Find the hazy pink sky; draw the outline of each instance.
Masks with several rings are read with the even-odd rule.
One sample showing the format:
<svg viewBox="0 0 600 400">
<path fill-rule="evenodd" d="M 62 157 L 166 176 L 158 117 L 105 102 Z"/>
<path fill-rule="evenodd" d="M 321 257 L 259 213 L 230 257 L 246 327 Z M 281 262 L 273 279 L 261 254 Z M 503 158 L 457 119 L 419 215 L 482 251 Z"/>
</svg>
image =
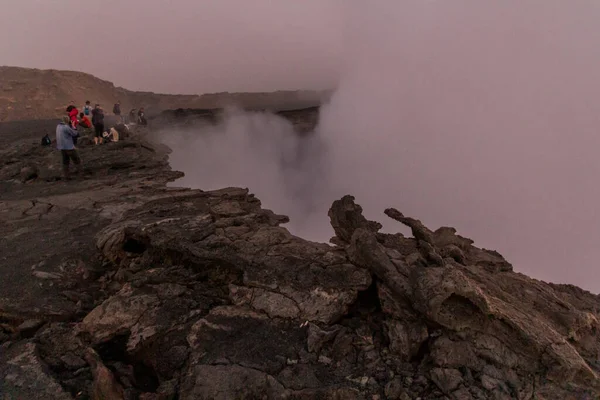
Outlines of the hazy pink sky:
<svg viewBox="0 0 600 400">
<path fill-rule="evenodd" d="M 330 234 L 326 212 L 333 199 L 347 193 L 354 194 L 370 218 L 384 221 L 383 208 L 393 206 L 433 227 L 450 224 L 482 246 L 499 250 L 520 271 L 541 279 L 572 283 L 600 292 L 600 215 L 600 2 L 596 0 L 383 0 L 369 4 L 363 0 L 312 0 L 294 1 L 239 0 L 185 1 L 115 0 L 22 0 L 3 5 L 0 15 L 0 64 L 85 70 L 130 88 L 170 92 L 190 92 L 329 87 L 339 82 L 339 89 L 323 112 L 318 141 L 300 145 L 280 122 L 251 117 L 237 117 L 211 134 L 195 132 L 178 146 L 171 157 L 175 167 L 186 171 L 185 183 L 202 188 L 232 185 L 247 186 L 275 211 L 292 215 L 292 230 L 312 238 L 326 239 Z M 292 158 L 304 146 L 296 171 L 279 174 L 281 153 Z M 284 192 L 298 183 L 301 192 Z"/>
<path fill-rule="evenodd" d="M 269 0 L 175 0 L 171 1 L 147 0 L 95 0 L 91 1 L 69 0 L 16 0 L 3 2 L 0 14 L 0 65 L 83 70 L 130 89 L 183 93 L 193 93 L 217 91 L 258 91 L 263 90 L 332 87 L 337 76 L 341 38 L 340 0 L 273 1 Z"/>
</svg>

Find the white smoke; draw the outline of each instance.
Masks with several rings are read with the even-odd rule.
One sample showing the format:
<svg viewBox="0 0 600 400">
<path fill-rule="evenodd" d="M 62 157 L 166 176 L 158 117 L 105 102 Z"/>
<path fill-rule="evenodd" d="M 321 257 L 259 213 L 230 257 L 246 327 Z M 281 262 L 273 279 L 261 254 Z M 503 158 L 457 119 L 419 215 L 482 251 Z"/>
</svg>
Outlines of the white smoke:
<svg viewBox="0 0 600 400">
<path fill-rule="evenodd" d="M 332 149 L 330 154 L 332 183 L 338 188 L 336 195 L 350 192 L 372 217 L 382 221 L 381 210 L 391 205 L 435 228 L 445 224 L 456 227 L 461 234 L 473 238 L 478 245 L 499 250 L 520 271 L 538 278 L 573 283 L 598 292 L 600 280 L 595 272 L 600 254 L 597 243 L 600 239 L 600 186 L 595 182 L 600 166 L 598 154 L 600 122 L 600 31 L 597 27 L 600 3 L 531 0 L 526 2 L 428 1 L 411 0 L 379 3 L 377 7 L 365 7 L 363 2 L 348 1 L 345 67 L 338 90 L 321 117 L 320 133 Z"/>
<path fill-rule="evenodd" d="M 541 279 L 572 283 L 597 291 L 600 283 L 596 273 L 600 235 L 600 187 L 596 181 L 600 167 L 600 95 L 600 31 L 597 27 L 598 2 L 567 2 L 556 0 L 531 0 L 526 2 L 438 1 L 409 0 L 366 6 L 364 2 L 349 0 L 345 3 L 346 49 L 339 87 L 328 105 L 323 108 L 316 136 L 298 139 L 284 120 L 263 114 L 238 114 L 229 117 L 222 126 L 205 129 L 206 140 L 196 136 L 174 151 L 173 166 L 186 172 L 185 184 L 203 188 L 237 185 L 250 188 L 270 209 L 291 216 L 291 230 L 300 235 L 324 241 L 332 234 L 325 214 L 332 201 L 345 194 L 354 194 L 369 218 L 384 222 L 383 209 L 391 205 L 435 228 L 450 224 L 481 246 L 499 250 L 518 270 Z"/>
<path fill-rule="evenodd" d="M 328 169 L 325 143 L 316 135 L 300 136 L 287 119 L 268 112 L 249 112 L 233 108 L 227 110 L 221 122 L 215 125 L 205 124 L 184 129 L 168 128 L 157 133 L 163 142 L 173 150 L 170 160 L 173 169 L 185 172 L 185 177 L 174 183 L 178 186 L 184 186 L 206 190 L 217 189 L 228 186 L 247 187 L 262 201 L 264 207 L 289 216 L 291 220 L 288 228 L 298 235 L 305 235 L 314 239 L 326 240 L 331 237 L 322 203 L 327 185 Z M 322 225 L 323 233 L 315 234 L 315 224 L 317 214 Z"/>
</svg>

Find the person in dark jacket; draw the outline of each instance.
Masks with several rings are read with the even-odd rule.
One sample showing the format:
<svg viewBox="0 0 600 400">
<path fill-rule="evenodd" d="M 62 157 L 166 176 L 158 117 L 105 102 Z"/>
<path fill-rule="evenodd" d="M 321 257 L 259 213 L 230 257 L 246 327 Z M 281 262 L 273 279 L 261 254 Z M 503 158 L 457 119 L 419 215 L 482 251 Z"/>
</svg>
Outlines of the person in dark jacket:
<svg viewBox="0 0 600 400">
<path fill-rule="evenodd" d="M 72 160 L 75 165 L 79 175 L 82 172 L 81 163 L 77 150 L 75 148 L 74 139 L 79 136 L 79 132 L 72 127 L 70 117 L 64 115 L 62 122 L 57 125 L 56 132 L 56 138 L 57 148 L 61 153 L 64 178 L 69 181 L 70 175 L 69 167 Z"/>
<path fill-rule="evenodd" d="M 129 113 L 129 123 L 134 124 L 136 121 L 136 111 L 138 111 L 134 108 L 132 108 Z"/>
<path fill-rule="evenodd" d="M 97 104 L 92 112 L 92 123 L 94 127 L 95 131 L 94 142 L 96 145 L 103 142 L 102 135 L 104 131 L 104 112 L 99 104 Z"/>
<path fill-rule="evenodd" d="M 138 112 L 138 124 L 141 125 L 147 125 L 147 121 L 145 116 L 144 109 L 145 108 L 141 107 Z"/>
<path fill-rule="evenodd" d="M 116 117 L 117 121 L 117 123 L 121 123 L 122 121 L 120 105 L 120 103 L 121 102 L 117 101 L 113 108 L 113 112 Z"/>
</svg>

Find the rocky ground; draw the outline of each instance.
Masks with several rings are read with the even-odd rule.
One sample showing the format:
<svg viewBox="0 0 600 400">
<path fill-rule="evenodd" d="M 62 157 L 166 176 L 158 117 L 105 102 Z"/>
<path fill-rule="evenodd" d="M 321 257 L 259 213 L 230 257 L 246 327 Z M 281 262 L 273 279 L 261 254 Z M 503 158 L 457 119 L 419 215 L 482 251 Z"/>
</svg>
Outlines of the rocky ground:
<svg viewBox="0 0 600 400">
<path fill-rule="evenodd" d="M 283 226 L 288 218 L 262 208 L 259 200 L 243 187 L 208 191 L 165 187 L 180 175 L 168 166 L 168 149 L 149 141 L 146 129 L 137 129 L 123 141 L 95 147 L 82 139 L 80 149 L 86 174 L 73 181 L 61 181 L 58 152 L 38 145 L 44 130 L 53 130 L 54 121 L 0 124 L 0 390 L 0 399 L 372 399 L 600 399 L 598 297 L 573 286 L 545 284 L 517 273 L 499 253 L 474 247 L 474 243 L 447 226 L 433 231 L 391 207 L 384 214 L 412 228 L 413 237 L 380 233 L 380 223 L 366 220 L 358 203 L 350 195 L 334 201 L 328 214 L 336 234 L 331 244 L 315 243 L 291 235 Z"/>
</svg>

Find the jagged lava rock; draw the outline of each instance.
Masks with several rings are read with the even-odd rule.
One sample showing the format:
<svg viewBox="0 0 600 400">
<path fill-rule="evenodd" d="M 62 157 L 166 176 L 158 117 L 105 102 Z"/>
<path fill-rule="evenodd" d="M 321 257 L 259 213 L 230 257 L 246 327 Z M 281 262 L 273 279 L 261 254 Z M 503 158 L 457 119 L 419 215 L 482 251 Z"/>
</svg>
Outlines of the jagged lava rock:
<svg viewBox="0 0 600 400">
<path fill-rule="evenodd" d="M 1 185 L 12 190 L 1 197 L 0 215 L 4 228 L 3 256 L 16 264 L 20 259 L 29 269 L 5 269 L 24 290 L 18 291 L 6 286 L 0 301 L 0 383 L 3 391 L 29 397 L 33 387 L 48 398 L 105 397 L 119 398 L 242 399 L 265 398 L 310 399 L 599 399 L 599 368 L 598 297 L 573 286 L 547 284 L 514 272 L 512 266 L 497 252 L 478 248 L 451 228 L 433 229 L 391 207 L 384 214 L 410 227 L 413 237 L 380 233 L 381 224 L 367 220 L 351 195 L 333 202 L 329 214 L 336 236 L 331 245 L 299 239 L 282 226 L 288 218 L 262 208 L 259 200 L 244 187 L 207 191 L 164 187 L 179 175 L 169 169 L 164 148 L 146 141 L 141 133 L 135 131 L 120 143 L 81 150 L 95 169 L 88 178 L 66 185 L 37 177 L 24 183 L 19 179 L 22 166 L 3 165 Z M 19 338 L 17 327 L 28 320 L 36 320 L 36 332 Z M 28 153 L 45 160 L 53 155 L 37 148 Z M 52 232 L 67 225 L 76 227 L 61 235 Z M 27 251 L 19 256 L 14 249 L 22 241 Z M 19 158 L 10 150 L 10 160 Z M 34 258 L 43 251 L 44 260 Z M 79 246 L 63 247 L 75 241 Z"/>
</svg>

